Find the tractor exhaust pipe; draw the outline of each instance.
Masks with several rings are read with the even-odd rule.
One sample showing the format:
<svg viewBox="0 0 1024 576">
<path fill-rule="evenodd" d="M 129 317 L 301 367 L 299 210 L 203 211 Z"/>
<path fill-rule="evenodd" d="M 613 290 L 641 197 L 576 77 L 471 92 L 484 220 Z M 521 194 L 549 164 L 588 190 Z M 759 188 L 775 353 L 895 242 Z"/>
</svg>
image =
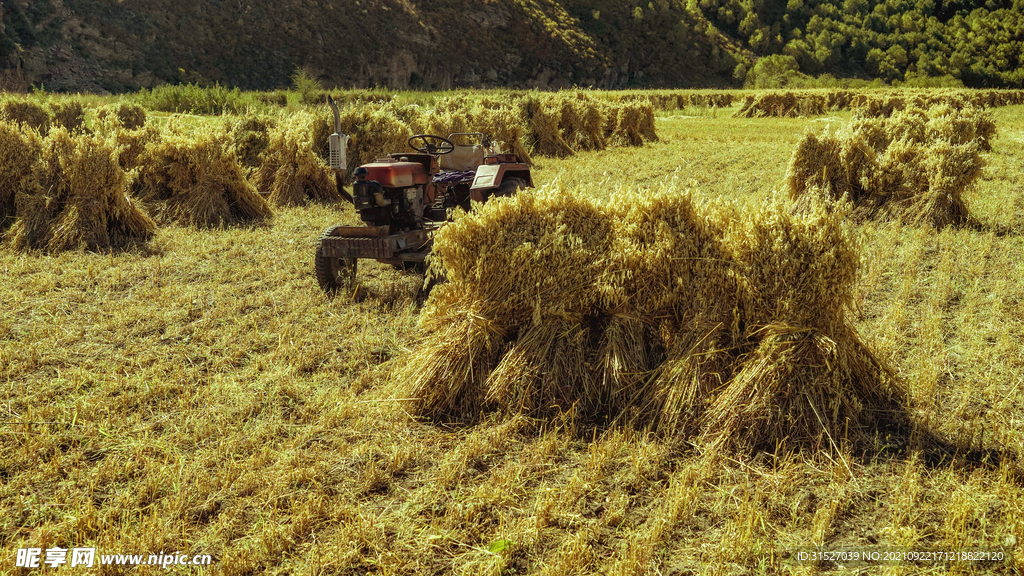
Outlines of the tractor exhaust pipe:
<svg viewBox="0 0 1024 576">
<path fill-rule="evenodd" d="M 334 133 L 329 136 L 329 160 L 330 168 L 335 171 L 345 171 L 347 167 L 346 154 L 346 150 L 349 137 L 341 133 L 340 113 L 338 108 L 332 97 L 328 95 L 327 100 L 332 109 L 334 117 Z"/>
<path fill-rule="evenodd" d="M 332 109 L 334 117 L 334 132 L 329 137 L 329 164 L 335 175 L 336 187 L 342 197 L 349 202 L 354 204 L 354 198 L 344 189 L 342 179 L 343 175 L 347 168 L 346 149 L 350 137 L 341 133 L 340 113 L 338 108 L 332 97 L 328 93 L 327 100 Z"/>
</svg>

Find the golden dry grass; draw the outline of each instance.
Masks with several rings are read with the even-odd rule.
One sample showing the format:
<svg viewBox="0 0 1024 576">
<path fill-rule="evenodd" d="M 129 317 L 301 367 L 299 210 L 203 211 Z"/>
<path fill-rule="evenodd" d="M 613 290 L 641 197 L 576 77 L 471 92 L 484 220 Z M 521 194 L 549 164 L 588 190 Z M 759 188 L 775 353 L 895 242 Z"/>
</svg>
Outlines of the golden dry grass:
<svg viewBox="0 0 1024 576">
<path fill-rule="evenodd" d="M 260 157 L 269 144 L 270 132 L 276 124 L 272 118 L 250 113 L 245 115 L 234 118 L 228 122 L 226 128 L 233 136 L 233 146 L 242 166 L 247 169 L 254 169 L 261 165 Z"/>
<path fill-rule="evenodd" d="M 441 97 L 430 107 L 393 101 L 381 104 L 352 104 L 340 109 L 341 131 L 351 137 L 348 148 L 348 179 L 355 167 L 392 152 L 412 151 L 406 143 L 411 135 L 424 133 L 446 137 L 454 133 L 481 132 L 499 151 L 516 154 L 523 162 L 531 162 L 535 156 L 568 157 L 580 151 L 599 150 L 609 146 L 640 146 L 647 142 L 656 141 L 653 106 L 643 101 L 611 102 L 585 91 L 546 94 L 537 92 L 511 92 L 499 96 L 463 94 Z M 314 149 L 321 158 L 327 157 L 326 141 L 335 126 L 328 110 L 321 110 L 310 124 Z"/>
<path fill-rule="evenodd" d="M 876 458 L 857 453 L 708 454 L 627 428 L 573 429 L 572 420 L 484 419 L 471 426 L 449 426 L 418 422 L 397 408 L 409 402 L 383 396 L 382 386 L 419 337 L 418 279 L 377 264 L 360 265 L 361 291 L 330 299 L 321 294 L 312 273 L 313 242 L 327 224 L 357 222 L 352 212 L 319 205 L 282 208 L 270 225 L 209 230 L 166 224 L 145 248 L 105 255 L 73 252 L 39 256 L 0 247 L 0 298 L 9 310 L 0 319 L 0 540 L 5 571 L 12 572 L 16 548 L 96 546 L 100 554 L 172 551 L 216 556 L 211 568 L 180 568 L 181 572 L 220 574 L 806 574 L 843 572 L 786 563 L 778 552 L 790 546 L 1000 547 L 1016 553 L 1015 565 L 975 566 L 974 573 L 1015 574 L 1024 568 L 1024 480 L 1010 454 L 1024 452 L 1024 280 L 1019 263 L 1024 259 L 1024 185 L 1018 169 L 1024 150 L 1022 109 L 1012 106 L 993 111 L 998 128 L 987 172 L 967 199 L 981 227 L 937 230 L 871 222 L 853 228 L 865 238 L 850 318 L 862 339 L 908 383 L 917 437 L 880 439 Z M 713 202 L 728 197 L 747 214 L 785 181 L 787 156 L 812 120 L 693 117 L 671 112 L 657 119 L 659 142 L 636 149 L 609 148 L 562 159 L 536 158 L 536 181 L 562 180 L 566 192 L 604 199 L 621 183 L 646 191 L 673 180 Z M 971 566 L 900 565 L 859 570 L 890 574 L 971 573 Z M 100 572 L 166 573 L 162 568 L 107 568 Z"/>
<path fill-rule="evenodd" d="M 69 97 L 59 99 L 53 98 L 47 103 L 52 119 L 54 125 L 62 126 L 71 132 L 84 129 L 86 120 L 86 109 L 82 101 Z"/>
<path fill-rule="evenodd" d="M 841 110 L 854 110 L 857 114 L 868 117 L 887 117 L 896 112 L 915 107 L 950 106 L 957 108 L 969 105 L 981 108 L 991 108 L 1024 103 L 1024 90 L 966 90 L 954 89 L 932 90 L 909 89 L 856 91 L 848 89 L 807 89 L 792 91 L 759 91 L 746 93 L 735 114 L 739 117 L 755 118 L 762 117 L 796 117 L 813 116 Z M 658 98 L 652 98 L 652 102 L 658 102 Z"/>
<path fill-rule="evenodd" d="M 0 118 L 8 122 L 21 124 L 34 129 L 45 135 L 49 130 L 51 123 L 51 118 L 49 112 L 45 106 L 31 98 L 11 96 L 6 96 L 0 102 Z"/>
<path fill-rule="evenodd" d="M 0 121 L 0 164 L 5 168 L 0 174 L 0 233 L 13 226 L 16 215 L 16 201 L 19 194 L 33 194 L 38 191 L 44 167 L 41 160 L 43 146 L 41 138 L 36 131 L 26 128 L 20 124 Z"/>
</svg>

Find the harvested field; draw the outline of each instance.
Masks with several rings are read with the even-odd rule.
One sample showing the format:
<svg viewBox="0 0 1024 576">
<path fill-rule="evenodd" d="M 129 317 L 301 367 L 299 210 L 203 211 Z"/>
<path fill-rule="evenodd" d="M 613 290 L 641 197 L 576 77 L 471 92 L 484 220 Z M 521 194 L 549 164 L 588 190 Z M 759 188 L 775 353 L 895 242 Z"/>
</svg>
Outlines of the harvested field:
<svg viewBox="0 0 1024 576">
<path fill-rule="evenodd" d="M 467 215 L 449 233 L 473 240 L 448 250 L 454 277 L 425 300 L 417 295 L 423 277 L 373 262 L 359 262 L 358 289 L 326 297 L 312 272 L 316 239 L 327 225 L 359 223 L 350 206 L 318 203 L 279 207 L 264 225 L 213 227 L 164 222 L 147 243 L 122 251 L 21 251 L 7 239 L 1 244 L 0 385 L 0 539 L 11 567 L 19 549 L 96 547 L 97 572 L 165 573 L 153 566 L 117 567 L 102 558 L 115 554 L 209 556 L 210 564 L 169 570 L 197 574 L 545 574 L 555 576 L 613 574 L 1017 574 L 1024 570 L 1024 355 L 1024 242 L 1024 108 L 1010 105 L 986 110 L 996 127 L 983 176 L 963 192 L 973 225 L 938 228 L 850 217 L 810 195 L 806 211 L 791 212 L 771 191 L 785 189 L 790 156 L 809 129 L 820 140 L 826 125 L 852 122 L 850 111 L 833 111 L 828 118 L 742 118 L 683 110 L 654 111 L 658 139 L 637 147 L 604 147 L 561 157 L 532 155 L 534 181 L 552 194 L 507 199 Z M 791 551 L 816 549 L 987 551 L 1003 559 L 950 565 L 910 561 L 859 566 L 799 563 Z M 227 139 L 222 117 L 174 116 L 147 113 L 162 139 L 198 141 L 206 131 Z M 436 378 L 421 397 L 397 395 L 413 363 Z M 403 124 L 460 92 L 393 108 Z M 8 127 L 28 159 L 43 143 L 33 129 Z M 463 396 L 483 395 L 477 407 L 443 387 L 465 381 Z M 504 96 L 468 93 L 505 114 Z M 430 416 L 421 407 L 445 398 L 451 406 Z M 864 141 L 885 140 L 884 132 L 864 130 Z M 481 220 L 500 216 L 498 234 Z M 532 279 L 533 287 L 498 280 Z"/>
</svg>

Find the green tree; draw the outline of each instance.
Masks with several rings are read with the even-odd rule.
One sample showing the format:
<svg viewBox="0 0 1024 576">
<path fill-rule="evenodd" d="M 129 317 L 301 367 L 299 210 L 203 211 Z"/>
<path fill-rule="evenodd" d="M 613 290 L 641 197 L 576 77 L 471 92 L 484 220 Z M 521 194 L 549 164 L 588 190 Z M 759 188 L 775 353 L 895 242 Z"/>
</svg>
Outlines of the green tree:
<svg viewBox="0 0 1024 576">
<path fill-rule="evenodd" d="M 774 54 L 759 58 L 746 76 L 746 86 L 759 89 L 774 88 L 782 88 L 798 84 L 807 79 L 806 75 L 800 73 L 798 63 L 792 55 Z"/>
</svg>

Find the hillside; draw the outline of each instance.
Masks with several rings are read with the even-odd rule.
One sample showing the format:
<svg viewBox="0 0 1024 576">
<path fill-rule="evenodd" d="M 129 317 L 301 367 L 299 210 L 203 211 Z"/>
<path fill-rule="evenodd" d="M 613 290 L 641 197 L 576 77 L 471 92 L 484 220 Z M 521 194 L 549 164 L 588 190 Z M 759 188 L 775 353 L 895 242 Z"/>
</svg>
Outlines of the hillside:
<svg viewBox="0 0 1024 576">
<path fill-rule="evenodd" d="M 0 87 L 21 92 L 39 84 L 52 91 L 122 92 L 169 82 L 217 83 L 257 90 L 285 87 L 296 68 L 303 68 L 329 86 L 433 89 L 500 86 L 554 88 L 576 85 L 606 88 L 730 86 L 779 84 L 825 74 L 890 82 L 942 76 L 972 86 L 1022 86 L 1024 74 L 1019 68 L 1024 41 L 1024 0 L 953 1 L 931 0 L 791 0 L 785 5 L 757 0 L 485 0 L 437 0 L 430 3 L 398 0 L 4 0 L 0 2 Z"/>
</svg>

